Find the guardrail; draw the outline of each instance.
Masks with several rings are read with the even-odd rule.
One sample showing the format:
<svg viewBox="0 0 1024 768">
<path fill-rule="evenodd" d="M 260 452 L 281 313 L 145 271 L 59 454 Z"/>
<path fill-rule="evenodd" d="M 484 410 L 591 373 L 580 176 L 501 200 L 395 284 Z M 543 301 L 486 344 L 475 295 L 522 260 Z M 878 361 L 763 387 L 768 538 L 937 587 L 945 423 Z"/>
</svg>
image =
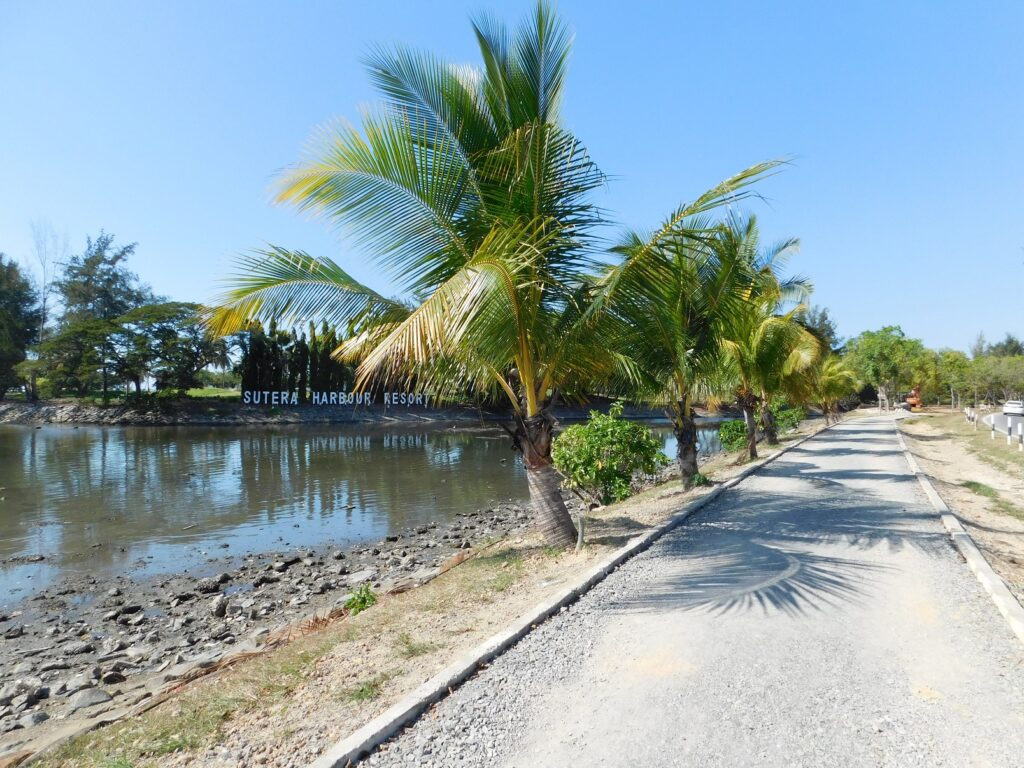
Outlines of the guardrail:
<svg viewBox="0 0 1024 768">
<path fill-rule="evenodd" d="M 964 411 L 967 422 L 972 424 L 977 432 L 979 420 L 985 423 L 991 428 L 990 439 L 995 440 L 997 435 L 1005 432 L 997 426 L 993 414 L 980 418 L 977 409 L 966 407 Z M 1024 452 L 1024 422 L 1018 423 L 1015 428 L 1008 416 L 1005 429 L 1006 441 L 1007 445 L 1017 444 L 1018 451 Z"/>
</svg>

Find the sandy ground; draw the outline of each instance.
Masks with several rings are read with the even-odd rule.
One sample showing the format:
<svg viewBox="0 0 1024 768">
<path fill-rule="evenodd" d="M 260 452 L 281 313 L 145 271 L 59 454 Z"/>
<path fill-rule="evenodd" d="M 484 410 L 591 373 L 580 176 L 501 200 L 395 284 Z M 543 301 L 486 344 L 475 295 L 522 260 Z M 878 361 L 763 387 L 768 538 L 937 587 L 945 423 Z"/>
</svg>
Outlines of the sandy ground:
<svg viewBox="0 0 1024 768">
<path fill-rule="evenodd" d="M 1015 446 L 1007 446 L 1004 438 L 998 437 L 987 446 L 983 443 L 990 440 L 987 431 L 970 432 L 959 415 L 934 414 L 917 416 L 900 422 L 908 447 L 943 498 L 959 518 L 987 559 L 1018 599 L 1024 604 L 1024 472 L 1010 463 L 1019 455 Z M 994 498 L 978 494 L 964 483 L 983 483 L 998 492 L 1001 503 Z M 982 440 L 981 448 L 990 448 L 1000 466 L 995 466 L 988 457 L 971 446 Z M 1018 515 L 1007 513 L 1010 508 L 1015 508 Z"/>
</svg>

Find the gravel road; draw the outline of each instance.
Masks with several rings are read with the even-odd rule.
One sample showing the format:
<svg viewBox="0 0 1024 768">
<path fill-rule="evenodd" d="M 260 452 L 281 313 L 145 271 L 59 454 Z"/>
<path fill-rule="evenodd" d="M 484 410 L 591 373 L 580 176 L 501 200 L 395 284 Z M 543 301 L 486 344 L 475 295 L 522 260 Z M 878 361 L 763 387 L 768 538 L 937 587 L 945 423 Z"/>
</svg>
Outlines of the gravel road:
<svg viewBox="0 0 1024 768">
<path fill-rule="evenodd" d="M 1024 766 L 1024 650 L 953 549 L 899 451 L 891 417 L 850 421 L 809 441 L 733 489 L 645 553 L 628 562 L 574 606 L 547 622 L 364 762 L 376 766 L 985 766 Z"/>
</svg>

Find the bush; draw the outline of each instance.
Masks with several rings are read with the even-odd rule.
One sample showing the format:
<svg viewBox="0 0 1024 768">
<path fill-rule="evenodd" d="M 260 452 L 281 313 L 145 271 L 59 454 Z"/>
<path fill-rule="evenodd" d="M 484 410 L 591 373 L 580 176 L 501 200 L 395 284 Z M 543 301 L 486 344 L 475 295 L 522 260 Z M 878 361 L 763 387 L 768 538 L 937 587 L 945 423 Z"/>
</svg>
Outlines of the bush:
<svg viewBox="0 0 1024 768">
<path fill-rule="evenodd" d="M 635 473 L 652 474 L 669 462 L 661 450 L 661 444 L 646 426 L 621 419 L 622 403 L 615 403 L 607 415 L 592 410 L 588 422 L 569 427 L 555 439 L 552 449 L 553 464 L 565 477 L 569 487 L 582 490 L 605 504 L 624 499 L 630 495 L 632 478 Z"/>
<path fill-rule="evenodd" d="M 771 410 L 775 418 L 777 430 L 781 434 L 795 429 L 806 416 L 804 408 L 799 406 L 793 407 L 788 407 L 783 403 L 772 403 Z"/>
<path fill-rule="evenodd" d="M 730 452 L 737 451 L 745 447 L 747 439 L 746 426 L 744 420 L 732 420 L 720 424 L 718 432 L 720 442 L 724 451 Z"/>
</svg>

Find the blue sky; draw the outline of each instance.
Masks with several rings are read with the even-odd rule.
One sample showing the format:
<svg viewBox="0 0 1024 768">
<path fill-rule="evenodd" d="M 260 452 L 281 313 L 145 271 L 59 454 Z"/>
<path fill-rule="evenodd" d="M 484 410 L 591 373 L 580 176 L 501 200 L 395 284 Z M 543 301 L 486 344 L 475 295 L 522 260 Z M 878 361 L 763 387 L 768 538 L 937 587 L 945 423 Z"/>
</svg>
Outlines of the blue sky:
<svg viewBox="0 0 1024 768">
<path fill-rule="evenodd" d="M 767 202 L 754 206 L 767 239 L 799 235 L 803 249 L 792 265 L 816 284 L 815 302 L 830 307 L 843 336 L 894 323 L 933 346 L 966 347 L 980 330 L 993 340 L 1008 330 L 1024 336 L 1024 52 L 1024 5 L 1018 2 L 950 3 L 589 2 L 564 0 L 558 5 L 577 35 L 564 117 L 611 179 L 598 200 L 617 220 L 634 227 L 652 226 L 675 206 L 743 167 L 772 157 L 793 156 L 794 165 L 762 186 Z M 518 21 L 529 2 L 241 2 L 51 2 L 0 0 L 0 251 L 27 259 L 32 220 L 45 219 L 69 233 L 73 252 L 102 228 L 139 245 L 132 267 L 160 294 L 198 301 L 214 295 L 235 254 L 268 242 L 330 256 L 375 287 L 388 288 L 373 265 L 334 231 L 267 202 L 275 172 L 294 161 L 313 127 L 335 116 L 355 117 L 374 97 L 359 60 L 371 44 L 396 42 L 434 50 L 455 62 L 477 62 L 468 17 L 481 9 Z"/>
</svg>

